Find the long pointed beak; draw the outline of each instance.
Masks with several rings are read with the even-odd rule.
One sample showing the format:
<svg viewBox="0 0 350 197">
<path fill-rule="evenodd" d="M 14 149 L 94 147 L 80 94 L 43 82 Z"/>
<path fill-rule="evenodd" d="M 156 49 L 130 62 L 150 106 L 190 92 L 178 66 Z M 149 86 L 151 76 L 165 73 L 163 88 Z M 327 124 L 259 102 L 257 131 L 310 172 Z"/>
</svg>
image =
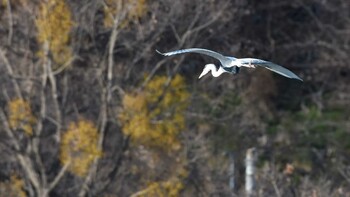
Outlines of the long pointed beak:
<svg viewBox="0 0 350 197">
<path fill-rule="evenodd" d="M 199 77 L 198 79 L 200 79 L 205 75 L 204 72 L 202 72 Z"/>
</svg>

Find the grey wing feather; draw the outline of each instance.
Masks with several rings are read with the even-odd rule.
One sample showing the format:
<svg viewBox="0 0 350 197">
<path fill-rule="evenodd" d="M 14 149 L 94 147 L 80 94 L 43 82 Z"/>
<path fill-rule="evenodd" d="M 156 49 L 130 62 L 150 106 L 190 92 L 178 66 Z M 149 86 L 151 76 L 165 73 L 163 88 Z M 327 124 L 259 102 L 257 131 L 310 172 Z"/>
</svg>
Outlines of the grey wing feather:
<svg viewBox="0 0 350 197">
<path fill-rule="evenodd" d="M 169 56 L 186 53 L 195 53 L 202 54 L 215 58 L 219 60 L 224 67 L 227 63 L 228 62 L 233 61 L 226 57 L 221 54 L 207 49 L 197 48 L 188 48 L 190 49 L 185 49 L 174 51 L 163 53 L 162 53 L 157 50 L 155 51 L 158 53 L 165 56 Z M 231 58 L 233 58 L 232 56 Z"/>
<path fill-rule="evenodd" d="M 278 65 L 271 62 L 265 61 L 260 59 L 248 58 L 244 58 L 243 60 L 242 58 L 242 63 L 245 64 L 249 64 L 260 66 L 270 70 L 288 78 L 291 78 L 296 79 L 302 81 L 304 81 L 303 80 L 291 71 L 283 67 Z"/>
</svg>

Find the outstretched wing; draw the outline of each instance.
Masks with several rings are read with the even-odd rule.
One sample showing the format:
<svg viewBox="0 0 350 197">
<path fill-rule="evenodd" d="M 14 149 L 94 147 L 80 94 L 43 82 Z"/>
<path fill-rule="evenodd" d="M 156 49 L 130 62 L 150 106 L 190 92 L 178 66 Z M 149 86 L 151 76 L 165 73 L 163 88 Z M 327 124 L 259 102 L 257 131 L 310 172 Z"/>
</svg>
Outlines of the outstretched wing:
<svg viewBox="0 0 350 197">
<path fill-rule="evenodd" d="M 236 58 L 231 57 L 229 58 L 224 56 L 221 54 L 207 49 L 197 48 L 188 48 L 190 49 L 185 49 L 179 50 L 163 53 L 162 53 L 157 50 L 155 51 L 158 53 L 165 56 L 169 56 L 186 53 L 194 53 L 203 54 L 214 58 L 219 60 L 224 67 L 228 67 L 225 65 L 229 65 L 229 62 L 233 61 L 231 60 Z"/>
<path fill-rule="evenodd" d="M 268 61 L 263 60 L 259 59 L 251 58 L 242 58 L 240 60 L 243 65 L 254 65 L 263 67 L 268 69 L 272 71 L 288 78 L 296 79 L 302 81 L 303 81 L 302 79 L 295 74 L 289 70 L 283 67 Z"/>
</svg>

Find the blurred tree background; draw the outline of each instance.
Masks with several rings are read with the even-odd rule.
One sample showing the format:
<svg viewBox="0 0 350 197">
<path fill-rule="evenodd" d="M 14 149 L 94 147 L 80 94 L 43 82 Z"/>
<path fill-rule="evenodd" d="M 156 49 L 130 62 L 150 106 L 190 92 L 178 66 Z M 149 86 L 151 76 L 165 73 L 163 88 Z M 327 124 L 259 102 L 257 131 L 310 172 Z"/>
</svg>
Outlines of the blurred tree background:
<svg viewBox="0 0 350 197">
<path fill-rule="evenodd" d="M 350 68 L 347 62 L 350 54 L 350 3 L 346 0 L 323 1 L 315 0 L 192 0 L 80 0 L 1 0 L 0 8 L 0 196 L 105 196 L 244 196 L 244 162 L 246 149 L 256 147 L 256 196 L 350 196 Z M 224 74 L 218 78 L 207 76 L 198 81 L 198 75 L 207 63 L 218 63 L 214 59 L 194 54 L 165 58 L 156 53 L 155 49 L 167 51 L 194 47 L 206 48 L 237 57 L 255 57 L 272 61 L 288 68 L 304 79 L 303 83 L 285 78 L 264 69 L 245 69 L 238 75 Z M 234 155 L 235 187 L 229 186 L 230 155 Z"/>
</svg>

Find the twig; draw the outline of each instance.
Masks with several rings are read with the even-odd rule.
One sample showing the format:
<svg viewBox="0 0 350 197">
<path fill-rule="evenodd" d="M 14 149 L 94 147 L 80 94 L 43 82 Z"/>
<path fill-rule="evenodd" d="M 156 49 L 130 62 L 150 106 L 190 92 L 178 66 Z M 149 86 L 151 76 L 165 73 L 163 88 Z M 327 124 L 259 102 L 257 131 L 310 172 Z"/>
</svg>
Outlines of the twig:
<svg viewBox="0 0 350 197">
<path fill-rule="evenodd" d="M 13 69 L 12 71 L 12 67 L 7 57 L 6 56 L 4 51 L 0 48 L 0 56 L 3 60 L 5 64 L 7 71 L 10 76 L 13 76 L 14 74 Z M 17 95 L 15 95 L 19 98 L 23 98 L 18 84 L 16 80 L 13 77 L 11 80 L 14 86 L 15 91 Z"/>
<path fill-rule="evenodd" d="M 54 71 L 53 70 L 53 75 L 57 75 L 61 73 L 62 72 L 71 65 L 73 61 L 74 61 L 79 58 L 76 56 L 74 56 L 72 57 L 60 67 Z"/>
<path fill-rule="evenodd" d="M 278 188 L 275 180 L 273 178 L 271 181 L 274 189 L 277 197 L 281 197 L 281 194 Z"/>
<path fill-rule="evenodd" d="M 67 170 L 70 164 L 70 161 L 68 162 L 63 166 L 58 174 L 53 181 L 49 184 L 48 189 L 48 191 L 51 191 L 57 184 L 62 178 L 65 173 Z"/>
<path fill-rule="evenodd" d="M 49 51 L 49 44 L 47 41 L 44 45 L 45 59 L 45 65 L 47 73 L 47 76 L 50 82 L 51 88 L 51 92 L 55 109 L 55 115 L 56 120 L 58 123 L 56 127 L 56 142 L 60 142 L 61 132 L 61 128 L 62 120 L 61 113 L 58 100 L 58 95 L 57 88 L 56 79 L 52 70 L 52 62 L 48 55 Z"/>
<path fill-rule="evenodd" d="M 13 34 L 13 21 L 12 10 L 10 2 L 10 0 L 6 0 L 8 15 L 9 13 L 9 25 L 8 40 L 8 45 L 11 45 Z"/>
<path fill-rule="evenodd" d="M 347 174 L 346 176 L 346 172 L 345 174 L 344 171 L 339 168 L 337 169 L 340 174 L 344 177 L 346 181 L 350 184 L 350 178 Z"/>
</svg>

